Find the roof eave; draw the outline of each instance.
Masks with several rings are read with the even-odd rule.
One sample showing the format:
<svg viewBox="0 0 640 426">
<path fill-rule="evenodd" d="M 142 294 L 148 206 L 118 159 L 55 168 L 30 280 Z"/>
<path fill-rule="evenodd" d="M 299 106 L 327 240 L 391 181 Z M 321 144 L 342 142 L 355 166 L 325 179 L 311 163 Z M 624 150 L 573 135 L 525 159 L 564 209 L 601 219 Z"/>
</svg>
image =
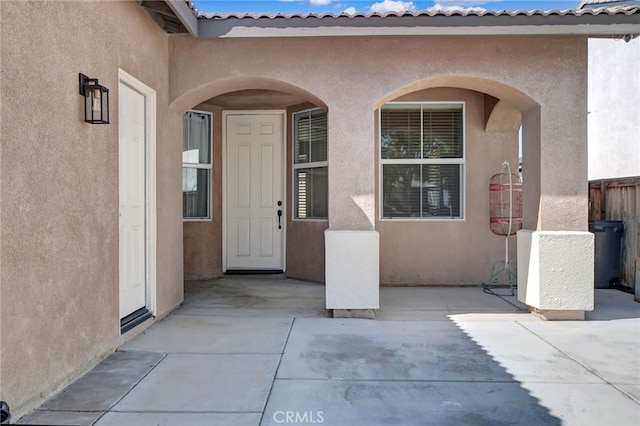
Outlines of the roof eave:
<svg viewBox="0 0 640 426">
<path fill-rule="evenodd" d="M 576 16 L 461 16 L 389 16 L 382 18 L 351 18 L 347 17 L 327 18 L 307 18 L 299 17 L 268 19 L 237 18 L 213 19 L 200 19 L 198 33 L 199 38 L 288 37 L 410 35 L 577 35 L 601 37 L 601 36 L 634 35 L 640 34 L 640 14 L 618 15 Z"/>
<path fill-rule="evenodd" d="M 191 35 L 195 38 L 199 38 L 199 24 L 200 20 L 188 3 L 183 0 L 165 0 L 165 2 L 184 26 Z"/>
<path fill-rule="evenodd" d="M 196 38 L 248 38 L 271 37 L 320 37 L 345 36 L 424 35 L 462 36 L 487 35 L 578 35 L 592 37 L 619 37 L 640 35 L 640 7 L 603 8 L 584 11 L 575 10 L 555 11 L 532 11 L 442 12 L 399 14 L 391 13 L 380 15 L 376 14 L 336 15 L 329 14 L 317 15 L 285 15 L 281 14 L 237 15 L 200 14 L 188 0 L 164 0 L 191 35 Z"/>
<path fill-rule="evenodd" d="M 640 27 L 630 24 L 613 27 L 604 25 L 599 26 L 589 25 L 559 25 L 551 26 L 547 25 L 527 26 L 484 26 L 462 27 L 451 26 L 425 27 L 341 27 L 337 26 L 325 27 L 301 27 L 263 28 L 251 26 L 231 25 L 232 26 L 222 25 L 200 27 L 199 38 L 254 38 L 277 37 L 316 37 L 359 36 L 487 36 L 498 35 L 521 36 L 548 35 L 577 35 L 591 37 L 610 37 L 640 34 Z"/>
</svg>

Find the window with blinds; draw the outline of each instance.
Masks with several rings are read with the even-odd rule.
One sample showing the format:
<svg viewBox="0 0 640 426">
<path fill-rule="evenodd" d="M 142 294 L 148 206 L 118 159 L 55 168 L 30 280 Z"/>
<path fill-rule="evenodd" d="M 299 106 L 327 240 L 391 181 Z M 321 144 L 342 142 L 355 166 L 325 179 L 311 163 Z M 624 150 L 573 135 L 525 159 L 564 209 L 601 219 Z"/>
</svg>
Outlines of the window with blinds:
<svg viewBox="0 0 640 426">
<path fill-rule="evenodd" d="M 183 190 L 183 219 L 210 219 L 210 188 L 212 164 L 211 157 L 212 133 L 212 114 L 207 112 L 189 111 L 183 117 L 183 150 L 182 154 L 183 172 L 182 186 Z"/>
<path fill-rule="evenodd" d="M 383 106 L 380 111 L 380 124 L 381 214 L 383 219 L 402 218 L 420 218 L 463 219 L 464 151 L 464 103 L 390 103 Z"/>
<path fill-rule="evenodd" d="M 293 175 L 294 219 L 328 219 L 328 173 L 327 150 L 327 113 L 320 109 L 314 109 L 293 114 Z"/>
</svg>

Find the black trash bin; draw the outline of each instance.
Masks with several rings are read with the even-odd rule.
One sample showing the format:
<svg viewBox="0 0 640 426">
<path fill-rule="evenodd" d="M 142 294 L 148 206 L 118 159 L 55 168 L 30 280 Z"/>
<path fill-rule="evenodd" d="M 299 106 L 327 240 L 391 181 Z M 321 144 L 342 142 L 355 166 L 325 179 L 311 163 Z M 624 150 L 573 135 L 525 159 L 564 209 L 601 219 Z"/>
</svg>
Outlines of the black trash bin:
<svg viewBox="0 0 640 426">
<path fill-rule="evenodd" d="M 595 233 L 595 256 L 594 260 L 595 266 L 594 276 L 595 288 L 608 288 L 620 280 L 621 270 L 621 243 L 624 231 L 624 223 L 621 221 L 598 220 L 589 222 L 589 231 Z"/>
<path fill-rule="evenodd" d="M 4 401 L 0 401 L 0 424 L 4 425 L 6 424 L 8 425 L 11 419 L 11 415 L 10 410 L 8 404 Z"/>
</svg>

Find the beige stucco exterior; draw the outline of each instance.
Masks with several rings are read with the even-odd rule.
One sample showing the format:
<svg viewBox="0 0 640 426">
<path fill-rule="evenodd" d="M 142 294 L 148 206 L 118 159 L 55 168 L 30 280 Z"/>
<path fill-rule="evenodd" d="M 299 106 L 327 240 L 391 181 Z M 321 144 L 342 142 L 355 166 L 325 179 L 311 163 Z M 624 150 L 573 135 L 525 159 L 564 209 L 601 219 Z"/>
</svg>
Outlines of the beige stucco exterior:
<svg viewBox="0 0 640 426">
<path fill-rule="evenodd" d="M 2 111 L 0 176 L 1 222 L 0 263 L 0 399 L 9 402 L 15 418 L 85 371 L 144 326 L 120 336 L 118 304 L 118 68 L 122 69 L 155 90 L 157 98 L 156 182 L 157 226 L 156 316 L 161 317 L 183 301 L 182 230 L 180 194 L 180 153 L 181 117 L 168 109 L 169 61 L 168 37 L 135 2 L 56 2 L 1 2 L 1 85 Z M 78 72 L 100 79 L 110 90 L 111 125 L 92 125 L 82 122 L 82 99 L 78 91 Z"/>
<path fill-rule="evenodd" d="M 171 37 L 171 107 L 181 112 L 211 98 L 230 91 L 249 89 L 268 89 L 299 94 L 311 103 L 329 110 L 329 228 L 335 230 L 376 230 L 380 232 L 380 267 L 382 284 L 478 284 L 488 277 L 493 261 L 504 257 L 504 239 L 491 235 L 488 225 L 488 181 L 505 159 L 517 165 L 517 130 L 524 123 L 525 228 L 544 230 L 585 230 L 587 214 L 586 161 L 586 37 L 428 37 L 369 37 L 341 38 L 199 40 L 185 35 Z M 378 210 L 378 145 L 375 130 L 378 107 L 391 100 L 441 100 L 466 102 L 467 140 L 466 216 L 464 221 L 380 222 Z M 292 276 L 321 281 L 322 274 L 316 272 L 322 260 L 322 234 L 326 223 L 287 222 L 287 253 L 295 253 L 296 258 L 287 257 L 287 266 Z M 427 246 L 426 240 L 438 243 Z"/>
<path fill-rule="evenodd" d="M 477 284 L 487 279 L 494 261 L 504 257 L 504 239 L 489 233 L 488 181 L 506 159 L 516 166 L 518 129 L 523 125 L 524 228 L 537 231 L 587 231 L 587 36 L 388 36 L 210 39 L 165 34 L 136 2 L 0 2 L 1 65 L 0 224 L 0 399 L 8 401 L 17 418 L 154 321 L 150 320 L 122 336 L 119 332 L 118 141 L 118 71 L 122 69 L 157 91 L 156 158 L 156 320 L 183 302 L 183 280 L 217 277 L 223 273 L 223 106 L 215 98 L 234 91 L 263 89 L 296 96 L 297 102 L 285 104 L 287 128 L 286 273 L 292 277 L 321 282 L 329 276 L 325 259 L 325 230 L 335 236 L 347 234 L 353 246 L 377 244 L 362 251 L 357 270 L 376 286 L 367 308 L 376 308 L 378 280 L 383 284 Z M 392 100 L 465 102 L 466 137 L 465 218 L 457 221 L 384 221 L 379 218 L 379 147 L 376 127 L 379 107 Z M 300 221 L 292 220 L 291 113 L 317 105 L 328 112 L 329 221 Z M 213 170 L 210 221 L 182 221 L 181 183 L 182 117 L 189 108 L 213 112 Z M 82 99 L 78 93 L 78 72 L 97 78 L 111 90 L 111 125 L 89 125 L 82 121 Z M 338 262 L 342 272 L 349 274 L 350 262 Z M 330 293 L 340 298 L 343 293 L 336 287 Z M 510 258 L 517 255 L 513 242 Z M 352 300 L 364 300 L 355 292 Z"/>
</svg>

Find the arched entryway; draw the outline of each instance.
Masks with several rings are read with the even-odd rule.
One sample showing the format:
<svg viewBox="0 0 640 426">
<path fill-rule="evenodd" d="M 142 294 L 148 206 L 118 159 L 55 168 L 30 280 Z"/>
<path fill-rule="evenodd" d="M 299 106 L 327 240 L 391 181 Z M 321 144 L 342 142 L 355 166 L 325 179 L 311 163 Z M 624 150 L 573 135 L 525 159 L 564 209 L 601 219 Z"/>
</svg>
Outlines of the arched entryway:
<svg viewBox="0 0 640 426">
<path fill-rule="evenodd" d="M 326 105 L 315 96 L 298 87 L 276 80 L 260 78 L 241 78 L 212 83 L 185 94 L 174 102 L 173 107 L 180 108 L 182 113 L 211 117 L 210 189 L 207 193 L 210 208 L 208 216 L 184 220 L 184 261 L 185 279 L 189 280 L 216 277 L 226 272 L 245 272 L 286 271 L 287 276 L 315 281 L 324 281 L 324 243 L 323 232 L 327 225 L 327 220 L 299 220 L 296 208 L 299 199 L 305 200 L 298 192 L 311 178 L 312 171 L 295 159 L 297 124 L 300 120 L 307 119 L 301 126 L 311 123 L 311 118 L 323 114 L 326 134 Z M 192 148 L 188 144 L 183 146 L 183 155 Z M 314 119 L 312 124 L 317 127 L 321 121 Z M 193 166 L 183 162 L 183 170 Z M 183 197 L 188 188 L 183 185 Z M 300 183 L 301 175 L 306 180 Z M 189 136 L 184 132 L 183 139 Z"/>
</svg>

